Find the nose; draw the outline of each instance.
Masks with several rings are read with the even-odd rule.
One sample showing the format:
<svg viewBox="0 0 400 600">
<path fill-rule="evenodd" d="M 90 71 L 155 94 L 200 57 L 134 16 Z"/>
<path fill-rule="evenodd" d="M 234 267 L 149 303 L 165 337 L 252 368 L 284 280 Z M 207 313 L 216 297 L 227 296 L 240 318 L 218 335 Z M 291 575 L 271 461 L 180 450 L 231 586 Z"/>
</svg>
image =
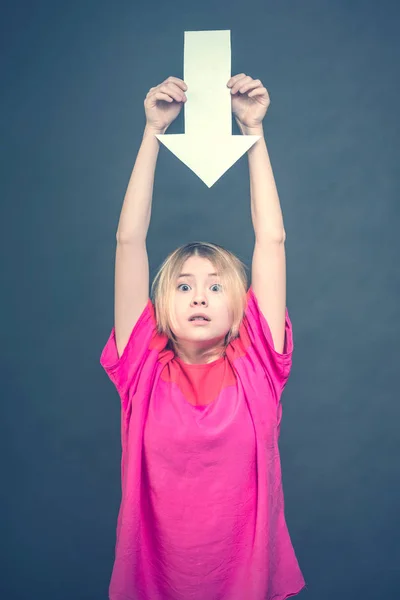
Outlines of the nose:
<svg viewBox="0 0 400 600">
<path fill-rule="evenodd" d="M 194 297 L 192 301 L 192 305 L 196 306 L 199 305 L 204 305 L 206 304 L 206 300 L 204 295 L 198 294 Z"/>
</svg>

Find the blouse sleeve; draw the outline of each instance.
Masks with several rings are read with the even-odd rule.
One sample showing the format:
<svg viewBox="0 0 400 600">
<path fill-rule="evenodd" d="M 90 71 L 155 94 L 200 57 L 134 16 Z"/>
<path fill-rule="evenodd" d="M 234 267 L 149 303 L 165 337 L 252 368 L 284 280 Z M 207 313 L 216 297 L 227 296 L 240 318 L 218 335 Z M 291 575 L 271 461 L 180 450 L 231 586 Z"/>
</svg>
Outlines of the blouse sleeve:
<svg viewBox="0 0 400 600">
<path fill-rule="evenodd" d="M 251 285 L 247 294 L 247 304 L 244 317 L 240 329 L 239 336 L 248 340 L 258 365 L 264 370 L 265 375 L 269 378 L 274 389 L 278 400 L 286 384 L 290 374 L 292 363 L 292 357 L 294 346 L 292 326 L 287 307 L 285 311 L 285 340 L 282 354 L 274 348 L 273 340 L 269 326 L 260 308 L 252 287 Z"/>
<path fill-rule="evenodd" d="M 155 334 L 156 326 L 153 307 L 150 297 L 148 302 L 133 328 L 128 341 L 121 356 L 119 358 L 115 336 L 115 325 L 112 329 L 111 333 L 101 354 L 100 363 L 115 386 L 119 394 L 123 404 L 128 401 L 128 395 L 134 394 L 138 379 L 141 372 L 150 352 L 151 340 Z"/>
</svg>

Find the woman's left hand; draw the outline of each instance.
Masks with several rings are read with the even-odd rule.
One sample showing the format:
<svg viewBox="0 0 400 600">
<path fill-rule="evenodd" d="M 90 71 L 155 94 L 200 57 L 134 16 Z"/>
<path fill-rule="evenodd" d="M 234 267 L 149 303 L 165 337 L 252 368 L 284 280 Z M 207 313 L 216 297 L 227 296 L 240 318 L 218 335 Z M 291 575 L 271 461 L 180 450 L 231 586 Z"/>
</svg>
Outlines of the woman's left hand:
<svg viewBox="0 0 400 600">
<path fill-rule="evenodd" d="M 239 126 L 249 129 L 256 129 L 262 127 L 262 121 L 270 104 L 270 100 L 268 92 L 259 79 L 255 80 L 245 74 L 241 73 L 230 78 L 226 85 L 231 88 L 232 104 L 232 111 Z"/>
</svg>

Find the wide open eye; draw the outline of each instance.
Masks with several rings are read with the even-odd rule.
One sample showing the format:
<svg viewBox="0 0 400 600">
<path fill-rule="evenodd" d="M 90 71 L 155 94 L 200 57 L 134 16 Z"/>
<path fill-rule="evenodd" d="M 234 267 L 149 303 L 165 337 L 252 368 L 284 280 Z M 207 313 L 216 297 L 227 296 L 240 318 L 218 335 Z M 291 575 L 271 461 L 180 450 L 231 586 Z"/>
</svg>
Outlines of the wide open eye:
<svg viewBox="0 0 400 600">
<path fill-rule="evenodd" d="M 178 291 L 182 286 L 189 287 L 191 287 L 187 284 L 181 284 L 177 286 Z M 221 284 L 212 284 L 211 288 L 215 287 L 219 287 L 221 290 L 222 288 Z M 184 289 L 183 291 L 185 291 Z"/>
</svg>

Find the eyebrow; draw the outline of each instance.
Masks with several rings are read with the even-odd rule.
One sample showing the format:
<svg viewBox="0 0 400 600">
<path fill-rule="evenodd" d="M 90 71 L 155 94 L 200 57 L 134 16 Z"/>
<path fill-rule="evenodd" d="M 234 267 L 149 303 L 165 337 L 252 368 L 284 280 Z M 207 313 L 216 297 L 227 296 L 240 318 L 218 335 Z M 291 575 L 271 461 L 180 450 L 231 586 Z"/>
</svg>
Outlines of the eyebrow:
<svg viewBox="0 0 400 600">
<path fill-rule="evenodd" d="M 178 279 L 182 277 L 194 277 L 194 275 L 190 273 L 181 273 L 178 277 Z M 209 273 L 208 275 L 209 277 L 214 276 L 218 276 L 218 274 L 216 273 Z"/>
</svg>

